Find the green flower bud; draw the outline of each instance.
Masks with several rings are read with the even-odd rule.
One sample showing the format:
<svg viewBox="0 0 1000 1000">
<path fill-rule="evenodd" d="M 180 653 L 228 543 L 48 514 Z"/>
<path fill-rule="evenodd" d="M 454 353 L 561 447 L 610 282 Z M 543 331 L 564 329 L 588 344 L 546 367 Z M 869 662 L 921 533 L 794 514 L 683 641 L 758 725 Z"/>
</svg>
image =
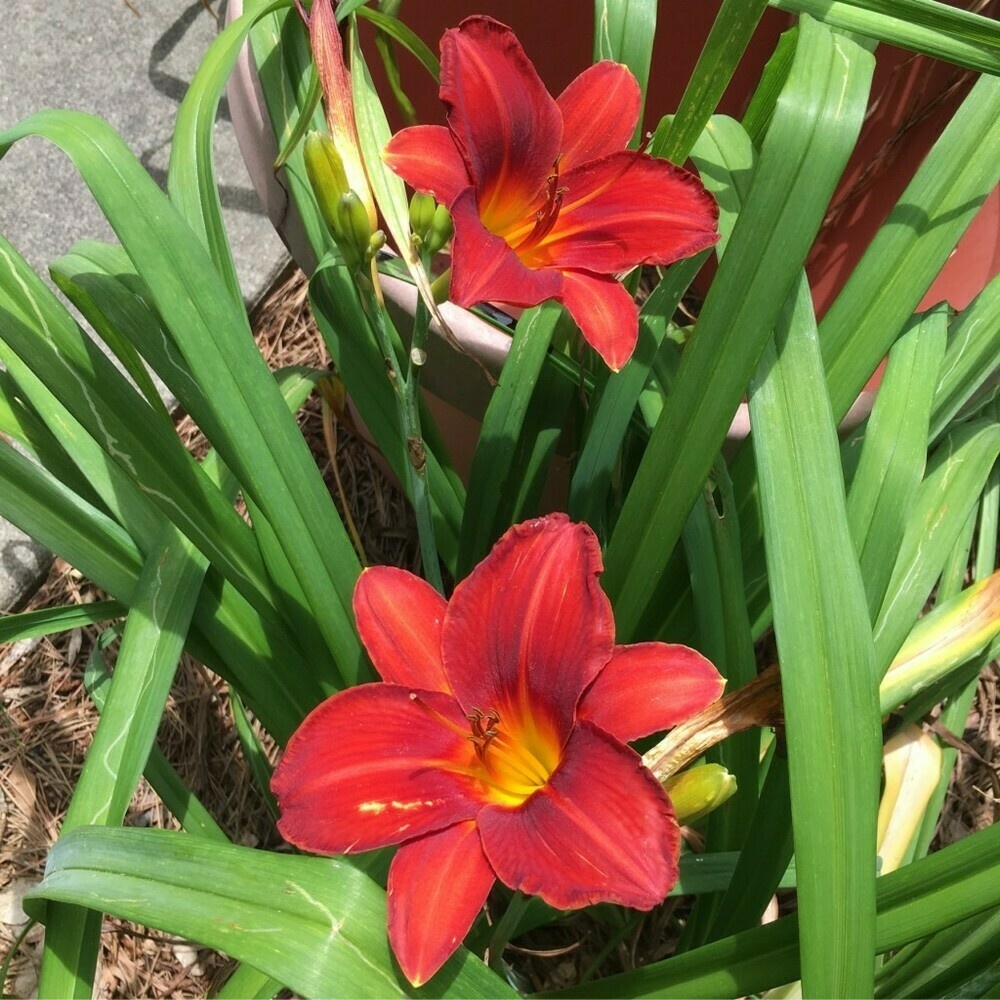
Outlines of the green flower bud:
<svg viewBox="0 0 1000 1000">
<path fill-rule="evenodd" d="M 333 141 L 327 136 L 312 130 L 306 137 L 304 145 L 304 157 L 307 174 L 323 218 L 330 231 L 337 236 L 340 232 L 338 218 L 338 200 L 350 190 L 343 162 Z"/>
<path fill-rule="evenodd" d="M 453 235 L 453 224 L 450 214 L 444 205 L 438 204 L 434 211 L 432 223 L 425 239 L 425 249 L 431 254 L 436 253 L 446 245 Z"/>
<path fill-rule="evenodd" d="M 693 767 L 668 778 L 663 785 L 674 806 L 679 824 L 684 825 L 695 822 L 723 804 L 737 791 L 736 778 L 722 765 L 712 763 Z"/>
<path fill-rule="evenodd" d="M 433 196 L 417 191 L 410 200 L 409 211 L 409 223 L 412 234 L 422 242 L 426 241 L 428 233 L 432 224 L 435 210 L 437 206 Z"/>
<path fill-rule="evenodd" d="M 370 237 L 367 255 L 367 259 L 373 258 L 378 252 L 386 244 L 387 240 L 385 233 L 380 228 Z"/>
<path fill-rule="evenodd" d="M 337 203 L 337 221 L 341 238 L 338 242 L 342 253 L 349 268 L 356 269 L 368 256 L 373 235 L 366 207 L 356 193 L 352 190 L 340 196 Z"/>
</svg>

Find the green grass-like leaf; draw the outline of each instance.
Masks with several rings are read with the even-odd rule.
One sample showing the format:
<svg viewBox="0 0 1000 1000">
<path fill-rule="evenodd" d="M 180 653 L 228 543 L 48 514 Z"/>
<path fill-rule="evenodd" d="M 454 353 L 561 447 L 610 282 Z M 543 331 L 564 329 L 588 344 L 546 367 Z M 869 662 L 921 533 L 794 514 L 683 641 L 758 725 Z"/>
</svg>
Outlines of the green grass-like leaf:
<svg viewBox="0 0 1000 1000">
<path fill-rule="evenodd" d="M 8 615 L 0 617 L 0 643 L 8 643 L 35 637 L 52 635 L 121 617 L 126 614 L 128 608 L 116 601 L 100 601 L 89 604 L 48 607 L 34 611 Z"/>
<path fill-rule="evenodd" d="M 684 163 L 720 101 L 767 5 L 767 0 L 724 0 L 669 128 L 659 130 L 650 146 L 650 152 L 678 164 Z"/>
<path fill-rule="evenodd" d="M 848 512 L 852 538 L 860 560 L 870 614 L 873 619 L 883 600 L 915 494 L 922 478 L 927 449 L 931 402 L 945 349 L 946 311 L 939 307 L 912 324 L 912 329 L 895 343 L 866 428 L 858 467 L 851 483 Z"/>
<path fill-rule="evenodd" d="M 187 362 L 212 388 L 212 401 L 220 433 L 211 440 L 246 492 L 256 501 L 275 530 L 346 684 L 356 680 L 364 666 L 350 611 L 350 598 L 359 569 L 353 548 L 304 441 L 250 335 L 246 313 L 229 295 L 205 250 L 120 139 L 104 122 L 75 112 L 41 112 L 0 136 L 0 151 L 23 136 L 37 134 L 57 143 L 69 153 L 145 282 L 161 318 Z"/>
<path fill-rule="evenodd" d="M 973 70 L 994 74 L 1000 73 L 1000 26 L 991 18 L 932 0 L 768 0 L 773 7 L 800 14 L 806 13 L 823 21 L 832 28 L 860 34 L 890 44 L 947 61 Z"/>
<path fill-rule="evenodd" d="M 457 953 L 423 991 L 411 988 L 390 956 L 385 927 L 385 892 L 365 874 L 341 860 L 264 852 L 211 842 L 165 830 L 81 828 L 60 840 L 52 852 L 44 880 L 25 902 L 33 914 L 43 918 L 54 902 L 90 906 L 194 940 L 243 960 L 304 996 L 396 997 L 415 996 L 507 997 L 515 995 L 505 983 L 468 952 Z"/>
<path fill-rule="evenodd" d="M 685 519 L 708 474 L 760 354 L 820 224 L 827 203 L 860 128 L 873 66 L 871 55 L 805 18 L 795 63 L 766 138 L 746 202 L 699 317 L 694 338 L 684 352 L 675 390 L 667 399 L 608 546 L 604 584 L 615 604 L 619 633 L 625 641 L 632 636 L 679 535 Z"/>
<path fill-rule="evenodd" d="M 808 286 L 803 276 L 776 329 L 774 345 L 766 347 L 749 396 L 776 638 L 780 661 L 795 836 L 803 991 L 816 996 L 863 996 L 871 993 L 874 970 L 875 898 L 875 844 L 881 744 L 874 651 L 863 580 L 849 533 L 835 426 L 826 390 Z"/>
<path fill-rule="evenodd" d="M 84 825 L 119 825 L 147 761 L 185 641 L 207 562 L 173 525 L 164 526 L 158 550 L 151 552 L 142 571 L 124 630 L 114 676 L 109 687 L 104 709 L 62 825 L 62 835 Z M 93 975 L 100 938 L 100 917 L 92 911 L 59 904 L 47 913 L 45 947 L 39 981 L 40 995 L 89 997 L 93 990 Z"/>
<path fill-rule="evenodd" d="M 1000 182 L 1000 79 L 985 76 L 977 82 L 930 151 L 820 324 L 820 339 L 835 416 L 841 420 L 898 335 L 990 191 Z"/>
</svg>

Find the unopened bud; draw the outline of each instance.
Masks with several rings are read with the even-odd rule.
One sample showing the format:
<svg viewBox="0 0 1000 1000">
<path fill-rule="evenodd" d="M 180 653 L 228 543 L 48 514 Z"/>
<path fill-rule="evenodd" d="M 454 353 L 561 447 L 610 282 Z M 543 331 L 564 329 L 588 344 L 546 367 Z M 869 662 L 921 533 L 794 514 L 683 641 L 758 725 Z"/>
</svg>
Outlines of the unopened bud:
<svg viewBox="0 0 1000 1000">
<path fill-rule="evenodd" d="M 354 269 L 368 257 L 372 232 L 366 207 L 353 190 L 339 196 L 337 204 L 337 223 L 341 238 L 339 242 L 341 251 L 349 268 Z"/>
<path fill-rule="evenodd" d="M 439 204 L 435 209 L 431 225 L 425 240 L 425 248 L 428 253 L 435 254 L 446 245 L 453 235 L 453 224 L 450 214 L 444 205 Z"/>
<path fill-rule="evenodd" d="M 330 137 L 314 131 L 307 134 L 304 145 L 304 157 L 307 174 L 324 221 L 331 232 L 336 235 L 340 233 L 338 217 L 338 201 L 349 189 L 346 173 L 342 159 L 334 143 Z"/>
<path fill-rule="evenodd" d="M 425 242 L 433 221 L 435 210 L 437 206 L 432 195 L 417 191 L 410 200 L 409 209 L 409 223 L 412 234 L 422 242 Z"/>
<path fill-rule="evenodd" d="M 663 786 L 674 806 L 679 824 L 684 825 L 695 822 L 726 802 L 737 790 L 736 778 L 722 765 L 711 763 L 693 767 L 670 777 L 663 782 Z"/>
</svg>

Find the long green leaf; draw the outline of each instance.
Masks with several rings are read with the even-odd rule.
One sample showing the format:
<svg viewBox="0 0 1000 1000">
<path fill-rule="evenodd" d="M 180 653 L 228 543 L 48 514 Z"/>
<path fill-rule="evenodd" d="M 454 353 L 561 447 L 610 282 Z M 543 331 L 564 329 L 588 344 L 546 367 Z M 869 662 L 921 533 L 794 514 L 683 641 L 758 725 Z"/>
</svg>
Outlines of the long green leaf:
<svg viewBox="0 0 1000 1000">
<path fill-rule="evenodd" d="M 678 164 L 683 164 L 716 108 L 767 5 L 767 0 L 724 0 L 668 130 L 663 134 L 658 133 L 650 147 L 650 152 Z"/>
<path fill-rule="evenodd" d="M 712 565 L 719 596 L 714 600 L 716 620 L 710 623 L 712 642 L 708 640 L 701 625 L 702 648 L 726 679 L 727 691 L 731 693 L 753 680 L 757 674 L 755 653 L 744 598 L 745 589 L 740 555 L 738 518 L 730 477 L 721 458 L 713 470 L 711 483 L 707 484 L 702 503 L 695 507 L 685 529 L 685 540 L 692 521 L 697 517 L 704 517 L 710 541 L 702 558 L 687 552 L 697 608 L 698 600 L 697 575 L 701 566 Z M 758 801 L 760 750 L 760 736 L 756 729 L 730 735 L 710 753 L 709 759 L 723 764 L 736 780 L 736 793 L 724 809 L 714 810 L 709 817 L 705 849 L 710 852 L 737 850 L 747 845 Z M 705 942 L 722 907 L 721 895 L 698 902 L 685 927 L 681 942 L 688 947 Z M 779 846 L 781 839 L 779 835 L 768 839 L 775 855 L 788 863 Z"/>
<path fill-rule="evenodd" d="M 923 475 L 927 449 L 931 402 L 945 348 L 945 310 L 937 309 L 928 314 L 894 345 L 866 430 L 858 467 L 851 483 L 848 501 L 848 514 L 852 538 L 860 560 L 871 618 L 881 606 L 915 495 Z"/>
<path fill-rule="evenodd" d="M 990 191 L 1000 180 L 1000 79 L 985 76 L 976 83 L 909 184 L 820 324 L 820 339 L 835 416 L 841 420 L 898 335 Z"/>
<path fill-rule="evenodd" d="M 833 28 L 858 33 L 883 42 L 948 61 L 973 70 L 996 74 L 1000 73 L 1000 28 L 994 19 L 932 0 L 768 0 L 774 7 L 799 14 L 806 13 L 823 21 Z"/>
<path fill-rule="evenodd" d="M 964 405 L 1000 367 L 1000 275 L 997 275 L 952 322 L 949 329 L 949 339 L 939 381 L 934 394 L 931 433 L 932 440 L 936 440 Z"/>
<path fill-rule="evenodd" d="M 282 165 L 276 176 L 282 191 L 287 192 L 288 200 L 277 208 L 285 242 L 295 248 L 296 262 L 310 275 L 317 261 L 335 246 L 319 208 L 305 169 L 302 143 L 295 143 L 295 136 L 311 129 L 324 130 L 326 125 L 322 107 L 314 99 L 316 76 L 307 29 L 296 9 L 261 16 L 249 36 L 253 62 L 258 75 L 272 132 L 273 144 L 263 135 L 261 141 L 276 160 L 280 157 Z M 244 0 L 244 13 L 261 14 L 267 6 L 268 0 Z"/>
<path fill-rule="evenodd" d="M 468 951 L 455 955 L 425 990 L 413 990 L 391 960 L 385 929 L 385 893 L 369 877 L 347 863 L 335 859 L 267 853 L 158 830 L 81 829 L 60 840 L 52 852 L 43 882 L 25 901 L 34 915 L 44 917 L 42 901 L 61 901 L 92 907 L 194 940 L 243 960 L 304 996 L 383 997 L 437 995 L 445 986 L 452 995 L 472 998 L 515 996 L 508 986 Z"/>
<path fill-rule="evenodd" d="M 614 470 L 634 411 L 648 378 L 649 372 L 666 331 L 668 321 L 709 253 L 705 252 L 673 265 L 640 309 L 638 343 L 632 356 L 620 373 L 607 372 L 590 402 L 583 444 L 572 476 L 568 509 L 572 517 L 587 521 L 603 536 L 603 513 Z"/>
<path fill-rule="evenodd" d="M 149 553 L 124 630 L 120 652 L 103 713 L 64 819 L 61 835 L 86 825 L 119 825 L 147 761 L 184 644 L 207 563 L 190 542 L 171 525 L 165 525 L 158 550 Z M 38 988 L 42 996 L 91 997 L 100 935 L 100 915 L 71 905 L 53 906 L 47 915 L 46 940 Z"/>
<path fill-rule="evenodd" d="M 84 448 L 89 454 L 90 480 L 108 504 L 122 504 L 115 514 L 125 524 L 132 518 L 144 522 L 148 536 L 159 532 L 154 506 L 175 523 L 250 600 L 265 609 L 269 603 L 267 574 L 250 532 L 232 506 L 186 450 L 169 423 L 134 390 L 123 375 L 88 338 L 21 257 L 0 236 L 0 316 L 4 317 L 0 340 L 0 357 L 41 418 L 58 432 L 83 470 Z M 116 466 L 132 484 L 127 495 L 114 488 L 113 480 L 119 479 L 111 465 Z"/>
<path fill-rule="evenodd" d="M 270 1000 L 286 987 L 281 983 L 244 962 L 238 966 L 214 996 L 219 1000 L 266 1000 Z"/>
<path fill-rule="evenodd" d="M 923 942 L 906 961 L 897 962 L 895 957 L 880 970 L 875 997 L 927 997 L 942 996 L 960 987 L 973 976 L 994 965 L 997 960 L 997 941 L 1000 937 L 1000 909 L 986 915 L 980 914 L 941 931 Z"/>
<path fill-rule="evenodd" d="M 0 136 L 0 152 L 25 135 L 43 135 L 69 153 L 149 288 L 153 301 L 182 354 L 213 389 L 213 406 L 223 434 L 211 440 L 242 486 L 258 503 L 277 533 L 346 684 L 357 679 L 364 666 L 350 611 L 351 594 L 359 569 L 353 549 L 310 453 L 250 335 L 246 314 L 229 294 L 199 241 L 109 126 L 87 115 L 69 112 L 41 112 Z"/>
<path fill-rule="evenodd" d="M 848 528 L 835 424 L 824 384 L 821 359 L 808 286 L 803 275 L 776 329 L 774 346 L 766 348 L 750 396 L 753 442 L 762 500 L 765 539 L 775 631 L 779 651 L 790 773 L 797 867 L 803 990 L 808 996 L 865 996 L 871 992 L 874 970 L 876 820 L 881 743 L 873 643 L 863 581 Z"/>
<path fill-rule="evenodd" d="M 941 443 L 930 459 L 927 475 L 918 491 L 893 570 L 874 628 L 877 668 L 882 676 L 897 653 L 921 611 L 960 533 L 984 488 L 989 473 L 1000 452 L 1000 423 L 977 422 L 960 428 Z"/>
<path fill-rule="evenodd" d="M 123 605 L 131 603 L 142 565 L 142 556 L 128 534 L 119 525 L 63 485 L 59 480 L 7 444 L 0 443 L 0 514 L 74 566 Z M 283 743 L 310 709 L 320 700 L 324 691 L 303 671 L 288 669 L 289 647 L 272 648 L 271 639 L 256 616 L 241 613 L 241 596 L 217 576 L 207 581 L 194 616 L 199 630 L 191 636 L 190 650 L 201 660 L 241 688 L 270 733 Z"/>
<path fill-rule="evenodd" d="M 150 750 L 143 774 L 168 810 L 177 820 L 187 833 L 204 836 L 226 842 L 228 838 L 205 807 L 191 791 L 154 742 Z M 84 673 L 84 683 L 88 693 L 99 712 L 103 713 L 111 683 L 112 677 L 103 656 L 102 643 L 98 641 L 89 658 Z"/>
<path fill-rule="evenodd" d="M 123 604 L 129 602 L 142 565 L 142 555 L 127 533 L 112 519 L 69 489 L 59 480 L 4 441 L 0 441 L 0 514 L 42 545 L 59 554 Z"/>
<path fill-rule="evenodd" d="M 130 339 L 142 352 L 146 360 L 173 393 L 187 412 L 210 420 L 207 432 L 214 433 L 217 428 L 208 394 L 200 385 L 169 338 L 155 310 L 149 304 L 149 291 L 121 248 L 94 242 L 76 244 L 69 254 L 53 263 L 51 270 L 61 289 L 89 317 L 102 320 L 101 325 L 126 330 Z M 290 657 L 297 645 L 316 670 L 329 659 L 322 634 L 307 608 L 307 601 L 264 514 L 251 498 L 247 497 L 255 533 L 272 587 L 272 598 L 290 622 L 292 629 L 278 630 L 272 617 L 269 623 L 274 647 L 281 646 Z M 130 484 L 119 481 L 112 492 L 115 497 L 130 490 Z M 308 381 L 301 383 L 307 395 L 312 383 Z"/>
<path fill-rule="evenodd" d="M 387 14 L 375 8 L 364 5 L 359 5 L 356 12 L 405 48 L 421 63 L 435 82 L 440 81 L 440 63 L 426 43 L 410 28 L 398 18 Z M 342 5 L 338 5 L 337 11 L 338 21 L 346 16 L 341 10 Z"/>
<path fill-rule="evenodd" d="M 267 14 L 291 5 L 292 0 L 274 0 L 262 10 L 245 14 L 225 27 L 204 55 L 178 109 L 171 144 L 167 186 L 171 200 L 207 248 L 218 272 L 236 302 L 242 302 L 242 295 L 223 220 L 214 165 L 213 139 L 215 123 L 222 91 L 249 32 L 256 21 Z"/>
<path fill-rule="evenodd" d="M 68 561 L 122 603 L 129 603 L 142 565 L 135 539 L 148 551 L 161 528 L 162 518 L 148 515 L 147 504 L 126 472 L 106 460 L 90 436 L 73 431 L 78 426 L 52 397 L 49 401 L 62 442 L 122 518 L 127 534 L 87 497 L 73 490 L 74 483 L 65 474 L 66 454 L 46 428 L 38 427 L 35 442 L 45 445 L 37 450 L 46 460 L 55 454 L 58 479 L 5 446 L 0 452 L 5 488 L 0 494 L 0 508 L 5 516 Z M 297 651 L 297 639 L 274 617 L 263 619 L 230 584 L 224 583 L 213 570 L 207 578 L 195 615 L 199 627 L 192 640 L 192 650 L 200 659 L 241 688 L 271 733 L 283 742 L 305 714 L 324 694 Z M 108 479 L 102 486 L 101 476 L 106 464 Z"/>
<path fill-rule="evenodd" d="M 793 834 L 787 757 L 783 748 L 773 754 L 759 796 L 757 804 L 731 881 L 716 911 L 715 920 L 710 931 L 711 940 L 718 939 L 756 926 L 770 901 L 781 883 L 781 877 L 793 855 Z"/>
<path fill-rule="evenodd" d="M 684 353 L 675 391 L 668 397 L 608 547 L 604 585 L 615 603 L 619 632 L 625 640 L 632 636 L 680 533 L 681 527 L 707 476 L 756 363 L 821 222 L 826 205 L 860 128 L 873 65 L 869 54 L 845 39 L 836 38 L 815 22 L 804 18 L 796 60 L 766 139 L 745 206 L 700 315 L 694 338 Z"/>
<path fill-rule="evenodd" d="M 820 325 L 820 335 L 835 418 L 842 419 L 887 351 L 893 344 L 978 207 L 1000 176 L 1000 134 L 995 127 L 1000 113 L 1000 87 L 994 79 L 984 79 L 975 86 L 914 177 Z M 759 514 L 755 506 L 751 452 L 745 449 L 733 464 L 733 478 L 741 501 L 740 516 L 751 617 L 758 635 L 769 621 Z M 936 436 L 943 432 L 938 421 L 934 423 Z"/>
<path fill-rule="evenodd" d="M 6 370 L 0 370 L 0 433 L 24 448 L 41 464 L 65 485 L 91 504 L 101 507 L 104 513 L 109 513 L 102 505 L 99 497 L 79 470 L 65 450 L 25 400 L 15 381 Z"/>
<path fill-rule="evenodd" d="M 974 565 L 974 580 L 978 583 L 989 577 L 997 567 L 998 555 L 997 543 L 1000 514 L 1000 466 L 994 465 L 989 477 L 980 503 L 977 544 Z M 946 745 L 942 750 L 941 778 L 925 813 L 923 825 L 918 835 L 915 850 L 918 857 L 924 856 L 928 851 L 937 827 L 936 820 L 950 790 L 951 776 L 958 759 L 957 749 Z M 991 650 L 987 650 L 976 664 L 975 676 L 966 681 L 965 685 L 952 692 L 940 715 L 940 723 L 952 731 L 963 730 L 978 692 L 979 674 L 989 659 Z M 969 551 L 960 535 L 954 568 L 947 566 L 938 587 L 938 604 L 943 604 L 958 594 L 964 584 Z"/>
<path fill-rule="evenodd" d="M 126 614 L 128 608 L 116 601 L 100 601 L 89 604 L 49 607 L 29 612 L 0 616 L 0 644 L 34 637 L 51 635 L 121 617 Z"/>
</svg>

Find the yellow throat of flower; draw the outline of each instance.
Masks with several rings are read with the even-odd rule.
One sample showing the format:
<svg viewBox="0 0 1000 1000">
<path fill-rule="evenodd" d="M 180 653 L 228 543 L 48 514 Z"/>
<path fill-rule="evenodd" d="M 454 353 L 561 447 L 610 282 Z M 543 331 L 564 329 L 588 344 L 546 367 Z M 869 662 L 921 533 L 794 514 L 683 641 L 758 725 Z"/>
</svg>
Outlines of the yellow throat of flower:
<svg viewBox="0 0 1000 1000">
<path fill-rule="evenodd" d="M 486 798 L 499 805 L 518 806 L 546 783 L 560 761 L 560 744 L 550 726 L 541 723 L 528 711 L 507 714 L 503 719 L 497 710 L 491 708 L 487 713 L 475 708 L 468 716 L 471 730 L 469 737 L 476 751 L 476 763 L 471 770 L 471 775 L 483 782 Z"/>
</svg>

